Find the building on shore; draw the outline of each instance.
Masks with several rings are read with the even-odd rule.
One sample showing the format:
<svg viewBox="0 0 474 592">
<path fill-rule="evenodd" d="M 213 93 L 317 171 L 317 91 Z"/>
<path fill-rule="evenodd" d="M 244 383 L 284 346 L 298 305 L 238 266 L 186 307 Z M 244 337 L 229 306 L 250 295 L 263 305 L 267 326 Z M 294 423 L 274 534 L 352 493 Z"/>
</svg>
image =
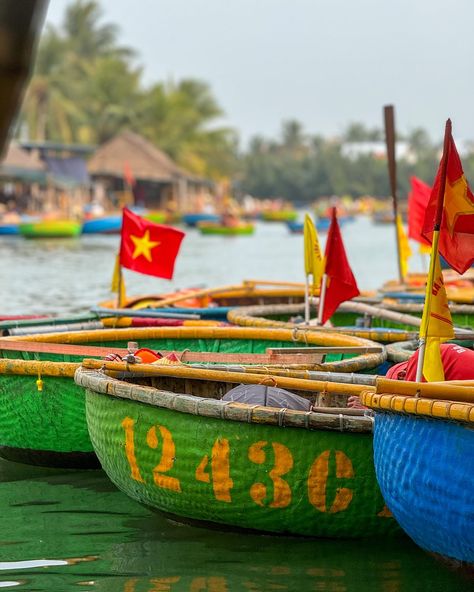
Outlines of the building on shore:
<svg viewBox="0 0 474 592">
<path fill-rule="evenodd" d="M 209 200 L 213 190 L 213 184 L 208 180 L 197 177 L 181 168 L 166 154 L 140 135 L 126 130 L 100 146 L 88 161 L 88 170 L 94 185 L 96 198 L 108 208 L 116 208 L 126 205 L 132 205 L 153 210 L 168 210 L 173 209 L 179 212 L 194 211 L 199 210 L 201 202 Z"/>
</svg>

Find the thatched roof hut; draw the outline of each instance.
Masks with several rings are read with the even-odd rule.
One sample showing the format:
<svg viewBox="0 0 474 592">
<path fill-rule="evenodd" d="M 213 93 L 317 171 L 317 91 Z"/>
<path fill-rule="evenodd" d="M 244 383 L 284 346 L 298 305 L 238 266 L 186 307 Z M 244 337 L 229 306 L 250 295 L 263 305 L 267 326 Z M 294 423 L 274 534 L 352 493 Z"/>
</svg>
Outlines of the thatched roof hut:
<svg viewBox="0 0 474 592">
<path fill-rule="evenodd" d="M 149 181 L 161 183 L 171 182 L 179 178 L 194 179 L 193 175 L 183 170 L 166 154 L 140 135 L 129 131 L 124 131 L 99 147 L 89 161 L 88 166 L 89 175 L 98 176 L 106 176 L 123 178 L 126 167 L 130 170 L 136 180 Z"/>
<path fill-rule="evenodd" d="M 133 191 L 135 204 L 151 208 L 164 208 L 171 202 L 175 203 L 179 209 L 186 209 L 199 192 L 209 189 L 210 183 L 206 180 L 195 176 L 181 168 L 166 154 L 140 135 L 129 131 L 124 131 L 99 147 L 88 162 L 88 172 L 95 181 L 103 184 L 108 195 L 125 190 L 128 183 L 127 178 L 133 177 L 134 183 Z"/>
<path fill-rule="evenodd" d="M 5 155 L 0 164 L 0 177 L 29 182 L 41 182 L 45 180 L 46 168 L 43 162 L 34 154 L 24 150 L 14 142 L 10 142 Z"/>
</svg>

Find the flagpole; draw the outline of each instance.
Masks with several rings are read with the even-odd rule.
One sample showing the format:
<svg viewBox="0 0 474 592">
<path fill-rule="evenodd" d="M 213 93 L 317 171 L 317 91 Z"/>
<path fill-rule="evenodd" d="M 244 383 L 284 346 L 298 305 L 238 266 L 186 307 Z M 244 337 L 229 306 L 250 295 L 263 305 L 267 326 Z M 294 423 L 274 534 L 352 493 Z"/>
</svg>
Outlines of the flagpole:
<svg viewBox="0 0 474 592">
<path fill-rule="evenodd" d="M 317 319 L 318 321 L 318 325 L 322 325 L 322 319 L 324 310 L 325 300 L 327 288 L 327 275 L 328 274 L 324 273 L 322 278 L 322 282 L 320 292 L 318 315 Z"/>
<path fill-rule="evenodd" d="M 428 315 L 431 309 L 432 285 L 433 287 L 435 270 L 434 259 L 438 252 L 439 236 L 444 204 L 448 157 L 449 147 L 452 130 L 451 119 L 446 120 L 443 150 L 442 163 L 439 188 L 438 187 L 437 205 L 433 230 L 432 246 L 430 258 L 430 267 L 424 306 Z M 420 336 L 420 343 L 417 368 L 416 377 L 416 382 L 421 382 L 422 380 L 428 325 L 426 322 L 425 334 Z"/>
<path fill-rule="evenodd" d="M 306 274 L 305 279 L 306 279 L 305 286 L 305 324 L 307 325 L 309 324 L 310 316 L 310 312 L 309 291 L 309 274 Z"/>
<path fill-rule="evenodd" d="M 398 270 L 400 283 L 403 283 L 404 279 L 402 268 L 400 239 L 397 226 L 398 208 L 397 193 L 396 170 L 395 139 L 394 105 L 387 105 L 384 109 L 385 136 L 386 140 L 387 155 L 389 178 L 391 190 L 395 232 L 396 236 L 396 242 L 398 266 Z"/>
</svg>

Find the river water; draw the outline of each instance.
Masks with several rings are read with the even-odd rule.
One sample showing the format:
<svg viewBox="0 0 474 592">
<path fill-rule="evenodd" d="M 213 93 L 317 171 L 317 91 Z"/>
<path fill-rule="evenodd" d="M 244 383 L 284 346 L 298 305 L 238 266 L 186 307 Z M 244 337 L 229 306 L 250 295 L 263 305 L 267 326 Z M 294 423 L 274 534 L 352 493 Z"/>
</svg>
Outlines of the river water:
<svg viewBox="0 0 474 592">
<path fill-rule="evenodd" d="M 119 242 L 119 236 L 84 235 L 75 239 L 29 240 L 17 237 L 0 236 L 0 314 L 24 313 L 28 312 L 61 313 L 83 312 L 99 301 L 110 298 L 110 283 Z M 304 281 L 303 235 L 291 235 L 284 224 L 257 223 L 256 233 L 252 236 L 221 237 L 200 235 L 196 229 L 188 229 L 175 265 L 175 276 L 172 281 L 147 276 L 124 270 L 127 289 L 130 294 L 167 292 L 190 286 L 217 286 L 239 283 L 244 279 Z M 343 226 L 342 231 L 349 260 L 361 290 L 374 290 L 387 280 L 398 277 L 395 255 L 395 235 L 392 225 L 373 225 L 367 217 L 361 217 Z M 419 255 L 413 255 L 410 265 L 414 271 L 420 270 L 423 263 Z M 320 235 L 320 240 L 324 245 L 326 235 Z"/>
<path fill-rule="evenodd" d="M 0 460 L 0 508 L 3 522 L 0 532 L 0 588 L 32 591 L 53 591 L 84 590 L 116 592 L 249 592 L 266 591 L 391 592 L 454 592 L 468 589 L 468 583 L 417 548 L 408 538 L 360 541 L 316 540 L 228 532 L 179 524 L 145 509 L 117 490 L 102 471 L 81 472 L 36 468 Z M 66 314 L 84 312 L 99 301 L 110 297 L 109 285 L 119 238 L 88 236 L 74 240 L 30 241 L 19 238 L 0 237 L 0 312 L 4 314 L 42 312 Z M 244 279 L 281 279 L 299 281 L 303 279 L 302 236 L 291 236 L 283 225 L 259 225 L 253 237 L 202 237 L 194 230 L 188 231 L 177 262 L 173 283 L 125 272 L 130 293 L 163 292 L 193 285 L 206 286 L 236 283 Z M 393 228 L 373 225 L 363 217 L 342 229 L 349 257 L 361 289 L 373 289 L 396 275 Z"/>
</svg>

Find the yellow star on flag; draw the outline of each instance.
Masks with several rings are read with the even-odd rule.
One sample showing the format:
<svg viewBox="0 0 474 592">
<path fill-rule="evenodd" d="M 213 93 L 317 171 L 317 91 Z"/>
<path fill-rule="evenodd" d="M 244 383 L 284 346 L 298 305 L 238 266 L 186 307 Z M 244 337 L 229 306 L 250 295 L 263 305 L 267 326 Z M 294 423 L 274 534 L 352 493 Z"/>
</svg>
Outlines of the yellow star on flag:
<svg viewBox="0 0 474 592">
<path fill-rule="evenodd" d="M 143 236 L 139 237 L 132 235 L 130 237 L 134 244 L 135 248 L 131 258 L 135 259 L 142 255 L 150 262 L 152 262 L 152 257 L 151 250 L 162 243 L 158 241 L 151 241 L 150 239 L 149 230 L 146 230 Z"/>
<path fill-rule="evenodd" d="M 450 235 L 453 236 L 454 232 L 454 227 L 459 216 L 474 214 L 474 205 L 468 195 L 468 186 L 464 174 L 459 179 L 452 183 L 447 180 L 445 191 L 445 200 L 444 204 L 446 220 Z"/>
</svg>

